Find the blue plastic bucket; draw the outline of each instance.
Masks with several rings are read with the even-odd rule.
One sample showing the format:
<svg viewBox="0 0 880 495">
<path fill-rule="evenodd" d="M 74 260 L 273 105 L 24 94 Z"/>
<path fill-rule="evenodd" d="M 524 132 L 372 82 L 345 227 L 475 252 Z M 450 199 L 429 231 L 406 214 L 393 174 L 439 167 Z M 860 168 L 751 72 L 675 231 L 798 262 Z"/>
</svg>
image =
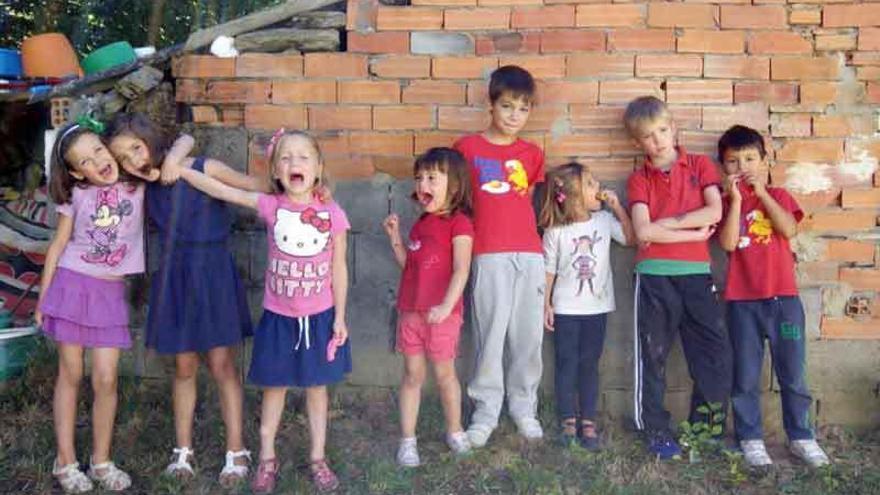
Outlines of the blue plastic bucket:
<svg viewBox="0 0 880 495">
<path fill-rule="evenodd" d="M 16 50 L 10 49 L 0 48 L 0 78 L 7 78 L 14 79 L 21 78 L 22 74 L 22 65 L 20 52 Z"/>
</svg>

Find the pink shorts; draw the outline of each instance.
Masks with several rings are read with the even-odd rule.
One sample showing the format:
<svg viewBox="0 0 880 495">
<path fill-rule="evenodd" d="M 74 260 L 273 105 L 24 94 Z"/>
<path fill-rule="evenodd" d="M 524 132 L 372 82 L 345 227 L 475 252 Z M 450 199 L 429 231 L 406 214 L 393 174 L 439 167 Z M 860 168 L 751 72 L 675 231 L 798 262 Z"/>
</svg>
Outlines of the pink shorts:
<svg viewBox="0 0 880 495">
<path fill-rule="evenodd" d="M 426 319 L 427 314 L 423 312 L 400 312 L 397 333 L 397 351 L 407 355 L 415 355 L 424 354 L 432 362 L 450 360 L 456 358 L 459 337 L 463 320 L 461 314 L 453 313 L 440 323 L 436 324 L 429 324 Z"/>
</svg>

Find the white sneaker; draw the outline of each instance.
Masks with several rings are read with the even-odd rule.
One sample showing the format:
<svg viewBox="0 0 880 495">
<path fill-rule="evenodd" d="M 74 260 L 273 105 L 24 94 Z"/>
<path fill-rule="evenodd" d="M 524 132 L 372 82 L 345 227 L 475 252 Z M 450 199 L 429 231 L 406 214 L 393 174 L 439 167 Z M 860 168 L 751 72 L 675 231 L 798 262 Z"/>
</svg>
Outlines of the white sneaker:
<svg viewBox="0 0 880 495">
<path fill-rule="evenodd" d="M 772 460 L 766 449 L 764 441 L 760 439 L 754 440 L 744 440 L 740 442 L 740 447 L 743 453 L 746 464 L 750 467 L 764 467 L 772 465 Z"/>
<path fill-rule="evenodd" d="M 808 439 L 806 440 L 799 440 L 791 441 L 789 447 L 792 454 L 801 459 L 811 467 L 816 468 L 830 464 L 830 460 L 824 451 L 818 444 L 815 439 Z"/>
<path fill-rule="evenodd" d="M 463 455 L 469 453 L 471 449 L 471 445 L 467 434 L 461 430 L 455 433 L 450 433 L 446 435 L 446 443 L 452 452 L 457 455 Z"/>
<path fill-rule="evenodd" d="M 520 435 L 524 437 L 527 440 L 538 440 L 543 438 L 543 430 L 538 420 L 532 417 L 527 417 L 523 418 L 519 418 L 514 420 L 517 426 Z"/>
<path fill-rule="evenodd" d="M 466 433 L 469 442 L 471 446 L 477 448 L 485 446 L 493 431 L 491 426 L 475 423 L 470 425 Z"/>
<path fill-rule="evenodd" d="M 420 459 L 417 448 L 417 441 L 416 437 L 412 437 L 408 438 L 401 438 L 396 458 L 399 465 L 403 467 L 418 467 L 420 464 Z"/>
</svg>

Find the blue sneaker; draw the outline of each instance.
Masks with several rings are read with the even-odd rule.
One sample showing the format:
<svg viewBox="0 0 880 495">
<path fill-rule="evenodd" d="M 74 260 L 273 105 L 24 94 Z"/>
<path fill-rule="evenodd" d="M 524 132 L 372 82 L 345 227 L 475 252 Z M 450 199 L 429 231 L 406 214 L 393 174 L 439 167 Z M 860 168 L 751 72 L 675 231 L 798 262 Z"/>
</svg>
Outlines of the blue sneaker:
<svg viewBox="0 0 880 495">
<path fill-rule="evenodd" d="M 648 449 L 650 453 L 656 456 L 661 460 L 665 460 L 678 458 L 682 455 L 682 451 L 676 440 L 667 433 L 655 433 L 649 437 L 648 444 Z"/>
</svg>

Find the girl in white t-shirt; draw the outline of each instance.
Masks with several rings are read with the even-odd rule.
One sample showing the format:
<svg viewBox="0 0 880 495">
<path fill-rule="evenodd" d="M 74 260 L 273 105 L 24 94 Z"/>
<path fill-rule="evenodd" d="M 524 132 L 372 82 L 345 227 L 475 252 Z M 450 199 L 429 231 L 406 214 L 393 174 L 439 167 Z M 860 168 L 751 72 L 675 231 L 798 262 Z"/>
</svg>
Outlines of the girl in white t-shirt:
<svg viewBox="0 0 880 495">
<path fill-rule="evenodd" d="M 558 167 L 547 173 L 543 202 L 539 223 L 544 229 L 543 242 L 547 289 L 545 293 L 544 321 L 547 331 L 554 332 L 555 348 L 555 386 L 558 412 L 561 424 L 561 440 L 565 446 L 577 441 L 585 448 L 595 450 L 601 446 L 595 421 L 598 392 L 598 364 L 604 343 L 607 313 L 615 310 L 614 292 L 610 260 L 610 242 L 612 238 L 621 245 L 632 245 L 635 237 L 630 219 L 613 190 L 600 190 L 600 185 L 585 165 L 573 162 Z M 614 214 L 601 209 L 603 200 Z"/>
</svg>

